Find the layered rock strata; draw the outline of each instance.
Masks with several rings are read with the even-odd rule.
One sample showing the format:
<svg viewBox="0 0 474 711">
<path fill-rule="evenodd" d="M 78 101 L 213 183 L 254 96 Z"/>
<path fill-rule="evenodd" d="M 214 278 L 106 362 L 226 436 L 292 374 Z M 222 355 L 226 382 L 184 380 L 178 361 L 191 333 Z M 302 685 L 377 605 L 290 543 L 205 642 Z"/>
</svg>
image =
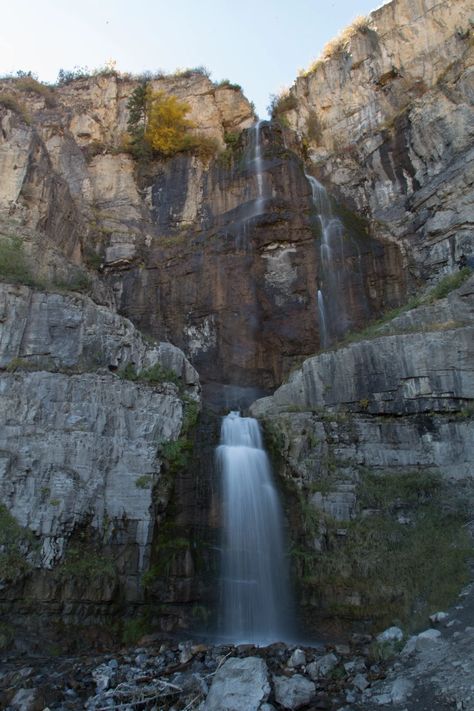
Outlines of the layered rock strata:
<svg viewBox="0 0 474 711">
<path fill-rule="evenodd" d="M 443 300 L 408 311 L 381 327 L 371 338 L 308 359 L 272 397 L 259 400 L 250 407 L 253 415 L 262 419 L 281 474 L 293 503 L 288 515 L 294 527 L 294 536 L 305 605 L 315 614 L 327 607 L 348 618 L 372 618 L 384 610 L 397 610 L 397 598 L 403 609 L 405 594 L 402 581 L 392 580 L 390 572 L 410 558 L 395 558 L 390 568 L 390 535 L 403 548 L 403 537 L 415 535 L 418 522 L 425 526 L 437 505 L 448 517 L 444 522 L 446 531 L 458 514 L 458 532 L 468 521 L 473 498 L 472 463 L 474 379 L 473 282 L 472 278 Z M 364 582 L 378 574 L 380 598 L 375 609 L 369 602 L 374 596 Z M 419 579 L 431 574 L 421 570 L 427 561 L 433 572 L 444 554 L 438 549 L 438 561 L 428 559 L 428 550 L 419 564 Z M 317 570 L 338 555 L 340 564 L 319 579 Z M 386 558 L 386 568 L 370 557 L 381 555 L 381 544 Z M 417 505 L 423 513 L 418 520 Z"/>
<path fill-rule="evenodd" d="M 67 621 L 98 619 L 115 606 L 143 600 L 141 576 L 149 567 L 151 546 L 164 513 L 173 483 L 164 471 L 164 447 L 182 435 L 186 402 L 199 404 L 199 383 L 197 373 L 177 348 L 167 343 L 148 343 L 129 321 L 98 305 L 85 296 L 41 292 L 26 286 L 2 284 L 0 290 L 1 315 L 0 343 L 1 457 L 0 495 L 2 502 L 2 611 L 15 611 L 18 600 L 30 614 L 45 607 Z M 27 599 L 36 600 L 30 610 Z"/>
<path fill-rule="evenodd" d="M 152 337 L 173 342 L 185 351 L 213 393 L 222 384 L 264 390 L 274 388 L 302 355 L 311 355 L 320 345 L 316 295 L 320 276 L 320 227 L 309 184 L 300 160 L 286 148 L 280 129 L 264 124 L 257 136 L 251 107 L 238 90 L 216 86 L 200 74 L 152 81 L 151 87 L 171 93 L 189 104 L 195 133 L 215 140 L 222 153 L 207 157 L 185 154 L 140 165 L 126 152 L 127 100 L 137 83 L 110 77 L 82 79 L 52 90 L 49 99 L 20 90 L 13 80 L 4 84 L 1 90 L 12 93 L 18 107 L 3 111 L 0 159 L 6 186 L 0 190 L 0 207 L 6 234 L 39 234 L 77 266 L 97 267 L 91 289 L 95 299 L 114 306 Z M 359 326 L 379 310 L 399 303 L 407 289 L 399 247 L 368 236 L 364 225 L 345 210 L 344 229 L 344 272 L 347 276 L 348 311 L 345 326 Z M 24 241 L 26 251 L 38 262 L 38 272 L 51 281 L 62 270 L 37 248 L 38 240 Z"/>
<path fill-rule="evenodd" d="M 345 203 L 371 220 L 374 230 L 399 243 L 406 253 L 414 275 L 425 280 L 450 271 L 462 254 L 473 254 L 473 141 L 474 129 L 473 96 L 473 25 L 472 6 L 468 0 L 440 3 L 435 0 L 392 0 L 349 28 L 327 48 L 321 59 L 296 80 L 279 113 L 302 140 L 310 170 Z"/>
</svg>

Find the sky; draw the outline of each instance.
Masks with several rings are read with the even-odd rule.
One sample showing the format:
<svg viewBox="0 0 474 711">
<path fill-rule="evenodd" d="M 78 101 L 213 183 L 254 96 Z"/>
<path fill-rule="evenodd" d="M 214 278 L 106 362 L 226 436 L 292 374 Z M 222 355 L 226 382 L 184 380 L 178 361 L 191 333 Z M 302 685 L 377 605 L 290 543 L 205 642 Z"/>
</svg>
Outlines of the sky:
<svg viewBox="0 0 474 711">
<path fill-rule="evenodd" d="M 102 67 L 110 60 L 115 60 L 117 70 L 137 73 L 160 70 L 167 72 L 204 65 L 211 73 L 211 79 L 215 81 L 226 79 L 241 85 L 247 97 L 255 103 L 260 118 L 265 118 L 270 95 L 292 84 L 300 69 L 305 68 L 319 55 L 325 43 L 335 36 L 357 16 L 367 14 L 381 4 L 382 0 L 229 0 L 77 0 L 18 0 L 4 4 L 0 29 L 0 74 L 15 73 L 19 70 L 32 71 L 42 81 L 55 82 L 60 68 L 68 70 L 77 66 L 92 69 Z"/>
</svg>

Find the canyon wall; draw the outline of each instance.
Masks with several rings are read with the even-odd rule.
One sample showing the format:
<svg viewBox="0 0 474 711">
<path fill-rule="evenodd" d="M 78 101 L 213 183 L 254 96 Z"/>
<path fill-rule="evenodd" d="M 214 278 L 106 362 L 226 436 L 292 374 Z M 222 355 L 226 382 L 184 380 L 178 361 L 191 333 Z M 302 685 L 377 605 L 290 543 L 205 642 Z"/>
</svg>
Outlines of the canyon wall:
<svg viewBox="0 0 474 711">
<path fill-rule="evenodd" d="M 152 88 L 186 101 L 199 149 L 140 160 L 132 156 L 127 138 L 128 100 L 140 82 L 111 73 L 80 78 L 50 88 L 21 78 L 0 80 L 0 418 L 0 570 L 3 614 L 29 621 L 36 612 L 70 622 L 101 621 L 151 606 L 157 626 L 169 630 L 210 616 L 220 513 L 212 454 L 218 431 L 217 413 L 275 391 L 251 407 L 262 421 L 285 489 L 295 571 L 309 625 L 324 616 L 367 621 L 413 615 L 417 604 L 430 606 L 426 591 L 411 584 L 418 577 L 449 598 L 443 579 L 460 586 L 472 487 L 472 276 L 457 269 L 460 258 L 470 265 L 473 236 L 472 18 L 468 1 L 446 2 L 393 0 L 348 30 L 306 74 L 299 77 L 270 122 L 257 122 L 252 107 L 235 85 L 214 85 L 201 71 L 148 79 Z M 343 337 L 405 300 L 420 287 L 419 303 L 353 343 L 336 347 Z M 405 540 L 416 550 L 412 571 L 426 562 L 426 571 L 397 582 L 379 560 L 391 560 Z M 439 292 L 425 292 L 444 275 L 452 276 Z M 202 384 L 208 410 L 197 422 Z M 441 575 L 430 578 L 438 558 Z M 435 554 L 422 541 L 435 540 Z M 327 238 L 330 224 L 337 244 Z"/>
<path fill-rule="evenodd" d="M 138 83 L 113 76 L 80 79 L 52 90 L 46 97 L 24 89 L 13 80 L 3 83 L 2 91 L 11 95 L 10 109 L 3 109 L 0 161 L 5 179 L 0 197 L 4 234 L 20 234 L 35 269 L 45 278 L 58 279 L 57 251 L 78 266 L 99 268 L 93 280 L 94 298 L 115 307 L 151 337 L 170 341 L 182 349 L 198 369 L 209 396 L 218 399 L 222 384 L 249 390 L 246 400 L 275 387 L 299 359 L 314 352 L 320 344 L 317 302 L 321 234 L 317 211 L 302 161 L 287 148 L 280 128 L 263 123 L 257 135 L 252 108 L 237 88 L 215 86 L 204 75 L 191 73 L 185 76 L 152 80 L 150 86 L 187 102 L 195 135 L 214 142 L 214 155 L 180 153 L 170 158 L 136 161 L 127 151 L 127 102 Z M 375 234 L 369 235 L 365 224 L 345 209 L 343 218 L 348 300 L 347 327 L 359 326 L 371 316 L 402 301 L 407 285 L 400 249 Z M 45 249 L 45 243 L 57 252 L 55 262 Z"/>
<path fill-rule="evenodd" d="M 450 271 L 462 254 L 472 254 L 473 194 L 473 52 L 472 35 L 474 19 L 469 0 L 440 3 L 435 0 L 393 0 L 355 23 L 329 45 L 320 60 L 298 78 L 277 112 L 281 121 L 297 133 L 310 170 L 343 202 L 368 218 L 377 233 L 397 242 L 403 249 L 414 278 L 432 279 Z"/>
</svg>

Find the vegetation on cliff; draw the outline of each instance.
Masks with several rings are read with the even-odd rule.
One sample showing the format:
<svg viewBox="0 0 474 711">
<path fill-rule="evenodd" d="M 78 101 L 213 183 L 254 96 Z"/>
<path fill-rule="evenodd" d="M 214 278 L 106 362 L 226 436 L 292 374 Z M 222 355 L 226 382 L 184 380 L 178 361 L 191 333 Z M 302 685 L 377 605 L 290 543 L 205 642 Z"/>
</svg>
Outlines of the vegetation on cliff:
<svg viewBox="0 0 474 711">
<path fill-rule="evenodd" d="M 169 157 L 181 152 L 188 151 L 197 153 L 203 157 L 208 157 L 217 151 L 217 144 L 213 140 L 191 132 L 195 125 L 186 117 L 191 107 L 186 102 L 180 101 L 177 97 L 162 90 L 154 91 L 148 82 L 142 82 L 132 93 L 127 106 L 130 112 L 128 126 L 131 153 L 138 159 L 150 158 L 154 155 Z"/>
</svg>

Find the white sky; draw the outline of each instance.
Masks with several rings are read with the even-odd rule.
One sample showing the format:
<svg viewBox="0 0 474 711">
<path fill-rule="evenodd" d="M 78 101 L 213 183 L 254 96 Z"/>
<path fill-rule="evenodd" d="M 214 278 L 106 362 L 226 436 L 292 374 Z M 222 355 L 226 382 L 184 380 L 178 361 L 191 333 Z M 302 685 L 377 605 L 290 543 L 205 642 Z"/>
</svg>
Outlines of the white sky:
<svg viewBox="0 0 474 711">
<path fill-rule="evenodd" d="M 18 70 L 33 71 L 42 81 L 55 82 L 60 68 L 69 69 L 86 66 L 90 69 L 101 67 L 110 59 L 117 61 L 117 70 L 137 73 L 161 69 L 170 73 L 176 69 L 204 65 L 211 71 L 211 78 L 216 81 L 226 78 L 242 86 L 247 97 L 255 103 L 259 116 L 264 117 L 269 103 L 269 96 L 292 84 L 300 68 L 305 68 L 318 56 L 324 44 L 359 15 L 366 15 L 380 4 L 380 0 L 190 0 L 82 0 L 74 2 L 67 0 L 18 0 L 4 3 L 1 14 L 0 37 L 0 74 L 14 73 Z"/>
</svg>

